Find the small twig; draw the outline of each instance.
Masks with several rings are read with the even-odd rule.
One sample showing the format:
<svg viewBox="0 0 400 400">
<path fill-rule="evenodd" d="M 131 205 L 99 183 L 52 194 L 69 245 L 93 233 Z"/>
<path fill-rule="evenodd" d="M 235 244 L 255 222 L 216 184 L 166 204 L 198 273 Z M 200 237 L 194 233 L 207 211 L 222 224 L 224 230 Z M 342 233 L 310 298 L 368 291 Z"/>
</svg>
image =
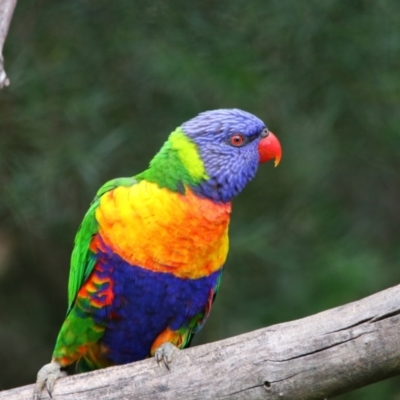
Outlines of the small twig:
<svg viewBox="0 0 400 400">
<path fill-rule="evenodd" d="M 12 17 L 17 1 L 18 0 L 0 0 L 0 89 L 10 84 L 10 81 L 6 74 L 4 67 L 4 63 L 3 50 L 5 40 L 8 32 Z"/>
</svg>

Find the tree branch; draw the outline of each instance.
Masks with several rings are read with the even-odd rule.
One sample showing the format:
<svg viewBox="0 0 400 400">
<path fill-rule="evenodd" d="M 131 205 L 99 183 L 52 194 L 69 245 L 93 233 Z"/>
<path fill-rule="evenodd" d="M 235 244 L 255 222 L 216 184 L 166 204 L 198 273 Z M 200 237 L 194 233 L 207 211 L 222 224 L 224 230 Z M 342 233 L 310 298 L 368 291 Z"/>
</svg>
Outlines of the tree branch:
<svg viewBox="0 0 400 400">
<path fill-rule="evenodd" d="M 12 17 L 17 1 L 18 0 L 0 0 L 0 89 L 10 84 L 9 80 L 4 69 L 3 46 L 8 32 Z"/>
<path fill-rule="evenodd" d="M 56 383 L 53 399 L 74 400 L 100 399 L 105 400 L 190 399 L 259 399 L 263 398 L 285 400 L 325 399 L 377 381 L 385 379 L 400 373 L 400 285 L 361 300 L 302 319 L 269 327 L 221 341 L 184 350 L 175 355 L 171 371 L 157 365 L 153 359 L 64 378 Z M 0 400 L 31 399 L 34 388 L 30 385 L 0 393 Z M 43 392 L 43 398 L 48 399 L 47 394 Z"/>
</svg>

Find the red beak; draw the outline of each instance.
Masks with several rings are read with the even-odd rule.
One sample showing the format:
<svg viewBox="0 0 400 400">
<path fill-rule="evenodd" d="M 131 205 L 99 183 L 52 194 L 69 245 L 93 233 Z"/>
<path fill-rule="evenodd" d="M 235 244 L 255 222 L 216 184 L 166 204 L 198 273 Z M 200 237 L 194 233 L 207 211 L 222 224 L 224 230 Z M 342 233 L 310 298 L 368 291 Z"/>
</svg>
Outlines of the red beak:
<svg viewBox="0 0 400 400">
<path fill-rule="evenodd" d="M 280 143 L 276 137 L 271 131 L 268 135 L 260 141 L 258 146 L 259 158 L 259 163 L 263 163 L 275 159 L 274 163 L 275 167 L 279 164 L 282 155 L 282 151 Z"/>
</svg>

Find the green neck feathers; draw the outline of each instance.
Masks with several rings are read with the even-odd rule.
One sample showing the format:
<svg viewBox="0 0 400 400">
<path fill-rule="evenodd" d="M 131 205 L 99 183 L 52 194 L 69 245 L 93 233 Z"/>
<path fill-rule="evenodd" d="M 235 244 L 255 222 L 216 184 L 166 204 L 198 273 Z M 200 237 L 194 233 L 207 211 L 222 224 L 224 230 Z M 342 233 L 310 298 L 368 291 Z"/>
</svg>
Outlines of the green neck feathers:
<svg viewBox="0 0 400 400">
<path fill-rule="evenodd" d="M 202 161 L 196 146 L 182 131 L 179 126 L 169 137 L 160 150 L 151 161 L 149 168 L 135 177 L 137 179 L 156 183 L 163 188 L 167 188 L 172 191 L 184 192 L 184 186 L 195 186 L 204 180 L 209 179 Z"/>
</svg>

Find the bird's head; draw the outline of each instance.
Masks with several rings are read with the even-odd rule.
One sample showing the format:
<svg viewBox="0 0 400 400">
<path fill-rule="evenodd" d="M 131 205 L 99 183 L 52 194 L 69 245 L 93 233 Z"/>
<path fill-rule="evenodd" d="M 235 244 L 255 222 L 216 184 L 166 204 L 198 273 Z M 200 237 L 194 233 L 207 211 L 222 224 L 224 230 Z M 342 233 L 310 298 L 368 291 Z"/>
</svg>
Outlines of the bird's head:
<svg viewBox="0 0 400 400">
<path fill-rule="evenodd" d="M 281 156 L 281 146 L 276 137 L 268 130 L 263 122 L 252 114 L 236 109 L 221 109 L 201 113 L 196 117 L 184 123 L 173 132 L 160 150 L 152 160 L 148 169 L 134 178 L 139 180 L 145 179 L 169 190 L 184 192 L 187 186 L 199 195 L 220 202 L 228 202 L 243 189 L 254 176 L 260 163 L 275 159 L 275 166 L 279 163 Z"/>
<path fill-rule="evenodd" d="M 181 125 L 182 132 L 197 146 L 198 152 L 206 173 L 206 178 L 202 180 L 192 188 L 199 194 L 214 200 L 225 202 L 229 201 L 240 192 L 251 179 L 255 176 L 259 163 L 265 162 L 274 159 L 276 167 L 281 159 L 281 146 L 277 139 L 260 119 L 250 113 L 237 109 L 218 109 L 220 110 L 206 111 Z"/>
</svg>

